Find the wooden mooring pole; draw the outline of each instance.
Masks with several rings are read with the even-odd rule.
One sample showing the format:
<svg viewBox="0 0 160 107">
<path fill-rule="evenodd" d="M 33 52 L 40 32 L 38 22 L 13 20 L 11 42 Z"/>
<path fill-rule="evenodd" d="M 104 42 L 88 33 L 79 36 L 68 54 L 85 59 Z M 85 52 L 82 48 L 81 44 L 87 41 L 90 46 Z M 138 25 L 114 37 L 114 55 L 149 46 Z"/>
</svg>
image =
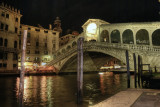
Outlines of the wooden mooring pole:
<svg viewBox="0 0 160 107">
<path fill-rule="evenodd" d="M 77 104 L 81 104 L 83 99 L 83 44 L 84 38 L 82 37 L 81 36 L 78 40 L 77 47 L 78 53 L 78 57 L 77 64 L 78 62 L 77 69 Z"/>
<path fill-rule="evenodd" d="M 141 72 L 141 58 L 139 54 L 138 57 L 138 84 L 140 88 L 140 78 L 141 74 L 140 76 Z"/>
<path fill-rule="evenodd" d="M 155 73 L 157 73 L 157 69 L 155 65 Z"/>
<path fill-rule="evenodd" d="M 22 49 L 21 62 L 21 68 L 20 77 L 19 90 L 19 106 L 22 107 L 23 107 L 23 101 L 24 87 L 24 82 L 25 68 L 25 64 L 24 66 L 25 60 L 25 56 L 26 44 L 27 34 L 27 30 L 24 30 L 23 39 L 23 45 Z"/>
<path fill-rule="evenodd" d="M 135 88 L 137 88 L 137 69 L 136 56 L 134 52 L 133 54 L 134 66 L 134 76 Z"/>
<path fill-rule="evenodd" d="M 126 58 L 127 70 L 127 87 L 130 88 L 130 72 L 129 63 L 129 59 L 128 50 L 126 50 Z"/>
</svg>

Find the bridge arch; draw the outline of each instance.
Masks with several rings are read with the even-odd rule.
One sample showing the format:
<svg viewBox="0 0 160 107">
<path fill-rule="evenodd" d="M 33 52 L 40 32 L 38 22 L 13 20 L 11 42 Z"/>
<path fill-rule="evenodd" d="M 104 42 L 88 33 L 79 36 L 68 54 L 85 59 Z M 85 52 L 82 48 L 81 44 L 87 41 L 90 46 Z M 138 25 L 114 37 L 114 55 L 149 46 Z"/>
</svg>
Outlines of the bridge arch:
<svg viewBox="0 0 160 107">
<path fill-rule="evenodd" d="M 109 55 L 119 60 L 123 63 L 126 63 L 125 52 L 125 50 L 118 49 L 120 50 L 114 49 L 107 49 L 107 51 L 101 48 L 98 48 L 95 46 L 96 47 L 92 46 L 92 48 L 90 48 L 84 51 L 85 52 L 97 52 Z M 77 52 L 75 52 L 69 55 L 69 56 L 64 59 L 63 58 L 63 62 L 62 60 L 60 65 L 56 65 L 54 66 L 59 68 L 58 69 L 61 73 L 61 70 L 66 63 L 67 65 L 68 60 L 69 60 L 73 57 L 77 55 Z M 130 68 L 133 69 L 133 63 L 132 62 L 134 61 L 131 61 L 130 64 Z M 132 58 L 132 56 L 130 60 L 134 60 Z"/>
<path fill-rule="evenodd" d="M 149 34 L 147 30 L 145 29 L 139 29 L 141 30 L 137 31 L 136 36 L 136 44 L 141 45 L 149 45 Z"/>
<path fill-rule="evenodd" d="M 134 43 L 133 34 L 132 30 L 128 29 L 127 29 L 123 32 L 122 37 L 124 45 L 125 44 L 133 44 Z"/>
<path fill-rule="evenodd" d="M 155 46 L 160 46 L 160 29 L 155 30 L 152 34 L 152 44 Z"/>
<path fill-rule="evenodd" d="M 116 29 L 112 31 L 111 34 L 111 43 L 120 43 L 120 31 Z"/>
<path fill-rule="evenodd" d="M 109 34 L 108 30 L 103 30 L 100 35 L 100 42 L 105 42 L 109 43 Z"/>
</svg>

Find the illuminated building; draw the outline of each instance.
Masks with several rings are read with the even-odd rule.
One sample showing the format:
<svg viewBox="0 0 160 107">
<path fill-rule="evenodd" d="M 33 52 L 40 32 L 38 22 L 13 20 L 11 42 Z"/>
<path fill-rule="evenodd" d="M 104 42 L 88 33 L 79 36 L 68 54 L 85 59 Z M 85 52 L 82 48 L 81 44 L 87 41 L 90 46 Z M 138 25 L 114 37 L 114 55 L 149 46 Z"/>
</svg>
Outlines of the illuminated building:
<svg viewBox="0 0 160 107">
<path fill-rule="evenodd" d="M 0 5 L 0 72 L 5 71 L 17 71 L 18 67 L 18 53 L 20 52 L 19 47 L 19 40 L 18 35 L 20 23 L 20 20 L 22 16 L 20 13 L 20 10 L 18 10 L 15 8 L 7 5 L 3 3 L 1 4 Z"/>
<path fill-rule="evenodd" d="M 39 25 L 39 27 L 37 27 L 26 25 L 22 25 L 21 23 L 21 29 L 20 27 L 21 33 L 21 35 L 19 35 L 20 39 L 20 44 L 23 39 L 23 31 L 26 30 L 27 30 L 27 36 L 26 53 L 26 60 L 25 65 L 28 70 L 34 70 L 38 68 L 36 67 L 42 66 L 51 61 L 53 58 L 52 56 L 55 51 L 59 49 L 59 32 L 57 31 L 52 30 L 52 28 L 50 24 L 50 29 L 45 29 Z M 21 43 L 21 47 L 18 48 L 22 48 L 22 44 Z M 21 56 L 22 55 L 19 55 L 19 59 Z M 20 59 L 19 60 L 20 62 Z M 19 65 L 20 67 L 20 64 Z"/>
<path fill-rule="evenodd" d="M 55 51 L 59 49 L 59 34 L 62 30 L 61 29 L 61 22 L 59 18 L 56 18 L 53 30 L 51 24 L 49 25 L 49 29 L 46 29 L 39 25 L 38 27 L 28 25 L 24 25 L 20 22 L 22 15 L 20 14 L 20 10 L 18 10 L 13 7 L 9 6 L 6 4 L 2 3 L 0 6 L 0 72 L 6 71 L 12 71 L 10 72 L 18 71 L 18 65 L 20 68 L 21 55 L 23 32 L 25 29 L 28 32 L 27 37 L 26 60 L 25 64 L 27 69 L 35 69 L 40 66 L 44 65 L 48 62 L 50 62 L 53 58 L 52 56 Z"/>
</svg>

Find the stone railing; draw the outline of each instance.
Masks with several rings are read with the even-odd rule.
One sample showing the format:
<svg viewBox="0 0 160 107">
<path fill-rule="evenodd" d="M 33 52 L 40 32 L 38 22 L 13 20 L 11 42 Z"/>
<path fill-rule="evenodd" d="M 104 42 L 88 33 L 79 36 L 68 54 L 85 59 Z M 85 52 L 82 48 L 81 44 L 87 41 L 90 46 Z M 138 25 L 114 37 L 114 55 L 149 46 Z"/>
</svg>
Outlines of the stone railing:
<svg viewBox="0 0 160 107">
<path fill-rule="evenodd" d="M 95 42 L 91 41 L 93 42 L 84 42 L 83 47 L 84 51 L 91 49 L 95 49 L 99 48 L 97 49 L 106 48 L 106 49 L 109 48 L 116 49 L 125 50 L 136 51 L 134 52 L 139 51 L 139 52 L 144 51 L 154 53 L 159 53 L 160 51 L 160 47 L 156 46 L 141 45 L 127 44 L 110 43 L 102 42 Z M 62 47 L 61 49 L 57 51 L 54 57 L 54 61 L 53 59 L 48 65 L 52 65 L 62 60 L 63 59 L 64 59 L 68 56 L 76 52 L 77 52 L 77 45 L 69 49 L 64 52 L 60 51 L 65 48 L 66 50 L 66 47 Z M 71 42 L 70 43 L 65 46 L 67 46 L 73 43 L 73 41 Z M 80 36 L 75 39 L 78 40 L 78 39 Z M 59 52 L 60 52 L 60 54 L 56 54 Z"/>
<path fill-rule="evenodd" d="M 70 41 L 66 44 L 63 46 L 58 50 L 54 53 L 54 55 L 58 55 L 57 54 L 62 52 L 63 48 L 64 49 L 66 50 L 68 46 L 73 46 L 72 45 L 72 43 L 76 41 L 76 43 L 79 37 L 83 37 L 84 35 L 84 33 L 81 33 L 81 34 L 77 36 L 77 37 Z M 71 47 L 71 48 L 72 48 L 73 47 Z"/>
</svg>

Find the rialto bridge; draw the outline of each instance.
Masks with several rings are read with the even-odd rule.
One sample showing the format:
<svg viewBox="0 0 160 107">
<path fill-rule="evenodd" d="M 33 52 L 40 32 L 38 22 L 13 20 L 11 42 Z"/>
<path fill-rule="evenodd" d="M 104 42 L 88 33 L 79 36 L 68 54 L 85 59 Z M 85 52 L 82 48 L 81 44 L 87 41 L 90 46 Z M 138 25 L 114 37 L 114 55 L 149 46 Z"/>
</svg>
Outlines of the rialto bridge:
<svg viewBox="0 0 160 107">
<path fill-rule="evenodd" d="M 57 72 L 59 72 L 69 59 L 76 55 L 77 55 L 77 41 L 79 37 L 84 37 L 85 40 L 83 46 L 84 52 L 88 51 L 95 52 L 100 52 L 114 57 L 118 59 L 124 63 L 126 63 L 126 59 L 125 52 L 127 49 L 129 52 L 130 67 L 132 70 L 134 66 L 133 63 L 133 52 L 134 54 L 142 56 L 142 62 L 145 64 L 149 64 L 152 66 L 150 67 L 159 66 L 160 68 L 160 22 L 153 22 L 125 23 L 121 23 L 111 24 L 102 20 L 98 19 L 90 19 L 82 26 L 83 28 L 83 32 L 79 36 L 62 47 L 53 55 L 53 60 L 47 65 L 56 67 L 57 68 Z"/>
</svg>

